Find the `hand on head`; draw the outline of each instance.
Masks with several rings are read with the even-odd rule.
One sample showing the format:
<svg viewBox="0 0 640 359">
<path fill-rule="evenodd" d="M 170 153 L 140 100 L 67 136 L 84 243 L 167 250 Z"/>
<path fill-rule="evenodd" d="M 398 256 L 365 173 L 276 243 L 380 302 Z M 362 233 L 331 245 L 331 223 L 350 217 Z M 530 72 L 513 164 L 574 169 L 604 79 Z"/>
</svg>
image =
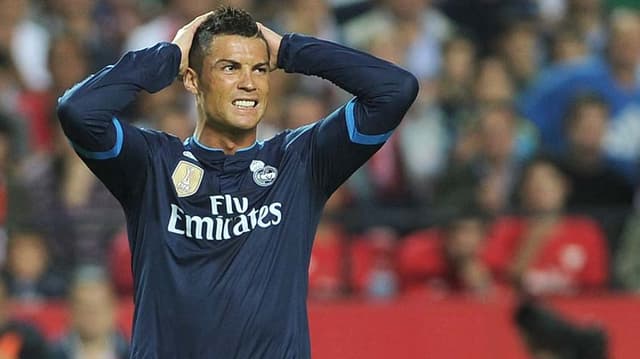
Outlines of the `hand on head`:
<svg viewBox="0 0 640 359">
<path fill-rule="evenodd" d="M 213 12 L 212 11 L 197 17 L 192 21 L 179 29 L 172 42 L 180 48 L 181 52 L 181 60 L 179 70 L 179 75 L 182 76 L 186 70 L 188 66 L 189 57 L 189 53 L 193 39 L 195 33 L 199 25 L 207 19 Z"/>
<path fill-rule="evenodd" d="M 278 54 L 282 37 L 282 36 L 262 24 L 263 23 L 258 22 L 257 23 L 259 30 L 262 34 L 266 41 L 269 47 L 270 51 L 270 70 L 273 71 L 277 69 L 277 64 Z"/>
<path fill-rule="evenodd" d="M 179 69 L 179 76 L 185 75 L 184 74 L 189 65 L 189 53 L 193 40 L 194 35 L 199 25 L 205 21 L 214 12 L 212 11 L 197 17 L 189 23 L 179 29 L 172 42 L 180 48 L 181 52 L 181 61 Z M 256 22 L 257 26 L 264 37 L 270 49 L 270 70 L 273 71 L 277 69 L 278 52 L 282 38 L 282 36 L 265 26 L 261 22 Z"/>
</svg>

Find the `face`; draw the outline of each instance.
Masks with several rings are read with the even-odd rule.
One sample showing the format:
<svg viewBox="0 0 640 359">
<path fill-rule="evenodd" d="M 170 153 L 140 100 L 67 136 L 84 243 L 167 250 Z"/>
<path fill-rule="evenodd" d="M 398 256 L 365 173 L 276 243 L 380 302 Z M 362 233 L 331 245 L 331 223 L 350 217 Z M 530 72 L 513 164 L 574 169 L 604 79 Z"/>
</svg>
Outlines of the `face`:
<svg viewBox="0 0 640 359">
<path fill-rule="evenodd" d="M 512 32 L 507 35 L 503 44 L 504 55 L 508 62 L 511 69 L 515 72 L 517 77 L 526 77 L 530 75 L 535 71 L 536 66 L 536 49 L 536 32 L 525 24 L 512 30 Z"/>
<path fill-rule="evenodd" d="M 523 201 L 526 208 L 534 212 L 553 212 L 559 210 L 564 206 L 567 193 L 565 178 L 553 165 L 543 162 L 539 162 L 531 166 L 525 174 L 525 179 L 523 187 Z"/>
<path fill-rule="evenodd" d="M 482 222 L 478 219 L 472 218 L 457 220 L 448 231 L 445 250 L 450 258 L 454 260 L 459 260 L 472 257 L 476 255 L 484 236 L 484 228 Z"/>
<path fill-rule="evenodd" d="M 610 58 L 614 65 L 626 68 L 637 66 L 640 62 L 640 21 L 637 16 L 629 14 L 625 14 L 614 20 L 612 27 L 612 34 L 610 42 Z"/>
<path fill-rule="evenodd" d="M 493 109 L 487 111 L 480 120 L 480 129 L 483 146 L 483 151 L 486 157 L 493 161 L 504 161 L 510 159 L 513 154 L 515 139 L 514 117 L 509 111 L 501 109 Z"/>
<path fill-rule="evenodd" d="M 600 152 L 602 144 L 607 128 L 607 122 L 608 116 L 607 111 L 604 107 L 594 104 L 582 106 L 577 112 L 577 117 L 573 122 L 570 128 L 569 137 L 571 144 L 575 147 L 583 151 Z"/>
<path fill-rule="evenodd" d="M 114 329 L 114 299 L 110 289 L 105 283 L 97 282 L 88 282 L 77 285 L 72 292 L 71 304 L 74 326 L 79 335 L 83 338 L 90 339 L 97 338 L 108 334 Z"/>
<path fill-rule="evenodd" d="M 474 91 L 476 99 L 481 102 L 495 102 L 510 101 L 515 91 L 512 79 L 504 63 L 496 58 L 490 58 L 483 61 L 480 65 L 479 73 L 475 85 Z"/>
<path fill-rule="evenodd" d="M 448 76 L 450 78 L 456 81 L 463 81 L 467 79 L 472 75 L 474 66 L 474 58 L 475 54 L 473 45 L 470 41 L 461 38 L 454 41 L 450 46 L 444 56 L 444 69 Z"/>
<path fill-rule="evenodd" d="M 582 58 L 588 54 L 588 50 L 585 42 L 580 35 L 568 29 L 564 30 L 560 30 L 555 36 L 552 46 L 553 61 L 559 63 L 570 62 Z"/>
<path fill-rule="evenodd" d="M 46 269 L 47 261 L 47 254 L 43 243 L 43 239 L 33 234 L 16 234 L 16 238 L 14 238 L 14 244 L 9 252 L 8 265 L 15 276 L 21 279 L 29 281 L 38 279 L 43 274 Z"/>
<path fill-rule="evenodd" d="M 185 77 L 185 87 L 196 96 L 197 103 L 201 119 L 205 119 L 205 125 L 220 132 L 236 134 L 253 131 L 263 116 L 268 103 L 269 85 L 268 53 L 265 41 L 259 37 L 251 38 L 234 35 L 222 35 L 214 37 L 208 53 L 203 60 L 202 73 L 196 75 L 192 70 L 188 71 Z"/>
</svg>

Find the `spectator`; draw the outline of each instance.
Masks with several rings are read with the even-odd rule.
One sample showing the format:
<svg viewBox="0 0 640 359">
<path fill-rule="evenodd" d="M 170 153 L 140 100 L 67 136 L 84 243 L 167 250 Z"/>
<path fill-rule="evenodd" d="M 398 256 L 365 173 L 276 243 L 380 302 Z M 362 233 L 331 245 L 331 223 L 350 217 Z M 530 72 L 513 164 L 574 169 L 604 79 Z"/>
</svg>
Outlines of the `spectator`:
<svg viewBox="0 0 640 359">
<path fill-rule="evenodd" d="M 54 346 L 52 359 L 68 359 L 81 358 L 85 359 L 102 358 L 125 359 L 129 358 L 129 348 L 126 340 L 116 327 L 117 303 L 106 273 L 97 267 L 85 267 L 78 270 L 70 291 L 69 301 L 71 316 L 71 330 Z"/>
<path fill-rule="evenodd" d="M 396 143 L 399 157 L 397 163 L 400 167 L 395 170 L 397 174 L 403 174 L 405 183 L 398 181 L 398 185 L 407 187 L 405 195 L 409 197 L 406 202 L 413 204 L 427 204 L 433 202 L 434 190 L 437 179 L 445 168 L 452 135 L 448 133 L 446 124 L 447 118 L 436 104 L 418 100 L 406 116 L 394 135 L 398 138 Z"/>
<path fill-rule="evenodd" d="M 10 52 L 12 60 L 15 65 L 21 81 L 27 89 L 36 91 L 45 89 L 49 86 L 50 80 L 46 65 L 49 37 L 47 30 L 29 18 L 30 6 L 29 0 L 0 0 L 0 8 L 4 10 L 0 11 L 0 51 Z"/>
<path fill-rule="evenodd" d="M 523 217 L 503 218 L 497 221 L 488 240 L 485 255 L 488 265 L 499 279 L 513 283 L 524 292 L 539 295 L 564 294 L 575 294 L 604 291 L 608 281 L 608 251 L 605 238 L 599 226 L 593 221 L 587 218 L 566 215 L 564 211 L 569 190 L 567 180 L 554 162 L 541 157 L 533 160 L 524 171 L 521 193 L 522 209 L 527 214 Z"/>
<path fill-rule="evenodd" d="M 581 33 L 574 27 L 565 23 L 556 30 L 552 36 L 550 47 L 550 61 L 552 66 L 577 64 L 586 60 L 589 55 L 587 45 Z"/>
<path fill-rule="evenodd" d="M 329 3 L 325 0 L 287 0 L 285 6 L 281 6 L 274 14 L 274 31 L 285 32 L 283 31 L 302 33 L 321 38 L 333 41 L 339 41 L 339 31 L 336 21 Z"/>
<path fill-rule="evenodd" d="M 528 20 L 516 20 L 509 24 L 500 41 L 500 55 L 507 65 L 508 69 L 514 80 L 517 92 L 522 91 L 537 75 L 540 67 L 540 63 L 543 57 L 539 48 L 539 34 L 534 23 Z"/>
<path fill-rule="evenodd" d="M 360 203 L 380 205 L 403 205 L 409 202 L 411 194 L 406 172 L 407 166 L 402 150 L 403 140 L 414 143 L 411 139 L 401 138 L 397 135 L 390 137 L 382 147 L 372 157 L 369 161 L 355 172 L 348 185 Z M 367 48 L 370 53 L 393 63 L 402 63 L 405 58 L 403 43 L 398 31 L 391 31 L 374 38 L 367 44 Z M 429 135 L 424 132 L 416 136 L 423 140 L 422 135 Z M 416 151 L 418 155 L 425 153 L 421 151 Z M 405 130 L 396 130 L 400 132 Z"/>
<path fill-rule="evenodd" d="M 463 35 L 454 35 L 446 41 L 443 46 L 443 62 L 441 74 L 438 80 L 438 100 L 443 110 L 448 118 L 458 118 L 468 111 L 473 102 L 473 93 L 474 69 L 476 69 L 476 51 L 475 46 L 471 39 Z"/>
<path fill-rule="evenodd" d="M 369 11 L 347 22 L 344 26 L 345 41 L 354 46 L 362 48 L 368 47 L 375 38 L 396 32 L 399 36 L 395 39 L 403 45 L 404 51 L 400 56 L 405 59 L 404 66 L 420 79 L 434 78 L 440 68 L 442 44 L 452 31 L 452 23 L 432 5 L 432 1 L 414 0 L 381 0 Z"/>
<path fill-rule="evenodd" d="M 466 211 L 453 217 L 440 229 L 426 229 L 415 232 L 404 238 L 398 251 L 399 271 L 404 290 L 410 292 L 420 291 L 425 289 L 438 293 L 463 293 L 485 295 L 492 288 L 492 280 L 490 272 L 482 260 L 481 256 L 486 230 L 486 224 L 477 211 Z"/>
<path fill-rule="evenodd" d="M 565 21 L 573 25 L 578 31 L 581 37 L 585 39 L 589 53 L 593 55 L 597 55 L 603 53 L 606 48 L 607 36 L 606 17 L 604 11 L 604 1 L 600 0 L 567 0 L 567 8 Z"/>
<path fill-rule="evenodd" d="M 477 123 L 473 133 L 475 142 L 469 152 L 473 156 L 467 160 L 460 156 L 461 160 L 455 161 L 442 179 L 439 188 L 436 193 L 436 203 L 441 208 L 460 207 L 468 203 L 470 199 L 476 198 L 482 208 L 490 213 L 499 213 L 512 207 L 511 201 L 513 189 L 518 179 L 523 159 L 518 156 L 517 149 L 517 130 L 518 120 L 513 109 L 508 104 L 493 104 L 485 106 L 477 113 L 478 117 Z"/>
<path fill-rule="evenodd" d="M 87 168 L 75 153 L 62 134 L 62 130 L 57 126 L 54 136 L 54 154 L 50 156 L 40 156 L 31 158 L 25 165 L 21 174 L 21 182 L 16 185 L 24 192 L 26 207 L 24 217 L 20 222 L 42 233 L 49 242 L 52 264 L 63 273 L 80 264 L 105 264 L 108 247 L 113 236 L 124 225 L 124 216 L 118 202 Z"/>
<path fill-rule="evenodd" d="M 60 299 L 65 295 L 66 285 L 63 277 L 50 268 L 48 252 L 44 238 L 37 232 L 13 232 L 9 238 L 7 264 L 2 274 L 7 287 L 7 293 L 11 298 L 24 303 L 39 302 L 54 299 Z"/>
<path fill-rule="evenodd" d="M 6 233 L 8 229 L 13 229 L 21 226 L 20 220 L 26 211 L 25 195 L 18 183 L 21 180 L 17 174 L 22 163 L 22 149 L 19 142 L 24 141 L 24 137 L 20 130 L 20 125 L 19 121 L 5 114 L 0 111 L 0 266 L 5 262 L 7 240 Z"/>
<path fill-rule="evenodd" d="M 0 358 L 5 359 L 39 359 L 48 358 L 49 350 L 45 341 L 41 334 L 33 327 L 26 323 L 10 319 L 10 313 L 6 286 L 3 279 L 0 278 Z"/>
<path fill-rule="evenodd" d="M 611 38 L 606 56 L 570 66 L 563 65 L 552 67 L 538 77 L 537 81 L 521 96 L 519 106 L 524 116 L 534 122 L 540 130 L 542 143 L 551 151 L 560 152 L 566 150 L 566 142 L 562 135 L 563 117 L 576 95 L 587 91 L 596 93 L 604 98 L 610 108 L 614 129 L 614 133 L 608 144 L 608 150 L 614 157 L 629 160 L 635 160 L 640 152 L 636 149 L 640 143 L 640 136 L 633 129 L 637 127 L 637 109 L 640 105 L 640 85 L 636 76 L 636 70 L 640 63 L 640 21 L 635 13 L 622 12 L 612 15 L 610 28 Z"/>
<path fill-rule="evenodd" d="M 48 26 L 54 34 L 68 34 L 76 39 L 87 50 L 89 69 L 95 71 L 117 60 L 120 50 L 120 44 L 112 37 L 112 33 L 104 31 L 105 24 L 97 17 L 100 2 L 96 0 L 81 0 L 63 1 L 58 0 L 49 2 L 50 6 L 48 13 L 40 14 L 48 20 Z"/>
<path fill-rule="evenodd" d="M 370 300 L 389 300 L 395 298 L 399 291 L 399 280 L 396 267 L 395 256 L 397 241 L 397 235 L 393 229 L 384 227 L 374 227 L 354 239 L 351 244 L 350 253 L 350 273 L 351 287 L 357 296 Z"/>
<path fill-rule="evenodd" d="M 630 208 L 633 198 L 633 189 L 629 183 L 621 174 L 617 173 L 613 162 L 606 158 L 603 147 L 606 130 L 609 120 L 609 108 L 602 98 L 597 95 L 587 94 L 577 98 L 572 105 L 566 120 L 566 125 L 568 149 L 562 160 L 562 168 L 568 178 L 571 193 L 568 197 L 568 207 L 583 209 L 602 207 L 610 209 L 617 208 Z"/>
<path fill-rule="evenodd" d="M 124 46 L 125 51 L 141 49 L 155 44 L 162 41 L 170 41 L 179 28 L 181 26 L 197 16 L 212 10 L 214 6 L 213 0 L 193 0 L 189 1 L 177 0 L 168 0 L 164 13 L 154 18 L 148 22 L 132 30 Z"/>
<path fill-rule="evenodd" d="M 504 61 L 496 57 L 487 57 L 480 62 L 477 76 L 474 83 L 474 100 L 477 106 L 481 107 L 485 106 L 513 104 L 515 102 L 516 90 L 513 78 L 510 74 Z M 527 159 L 538 149 L 539 137 L 538 131 L 534 124 L 528 119 L 516 114 L 516 150 L 518 158 L 523 159 Z"/>
<path fill-rule="evenodd" d="M 473 84 L 474 98 L 475 102 L 482 103 L 497 103 L 501 102 L 505 103 L 512 102 L 514 98 L 516 90 L 514 80 L 508 70 L 507 64 L 500 57 L 490 56 L 484 58 L 479 62 L 476 77 Z"/>
<path fill-rule="evenodd" d="M 52 152 L 53 140 L 52 120 L 55 115 L 54 107 L 58 99 L 66 89 L 82 80 L 82 76 L 89 71 L 90 65 L 89 55 L 79 38 L 70 33 L 63 33 L 51 38 L 49 47 L 47 63 L 51 80 L 50 85 L 47 89 L 36 94 L 31 94 L 24 96 L 23 105 L 27 109 L 26 114 L 29 121 L 29 135 L 32 148 L 37 152 Z"/>
<path fill-rule="evenodd" d="M 11 57 L 11 54 L 8 49 L 0 48 L 0 112 L 3 113 L 14 114 L 20 111 L 20 99 L 24 92 L 24 87 L 22 83 L 20 75 L 17 70 Z"/>
<path fill-rule="evenodd" d="M 340 210 L 344 207 L 347 193 L 343 185 L 331 196 L 327 203 L 318 227 L 313 245 L 309 267 L 309 298 L 313 300 L 333 300 L 343 297 L 347 291 L 345 255 L 347 251 L 349 238 L 338 216 Z"/>
<path fill-rule="evenodd" d="M 492 0 L 490 1 L 444 1 L 438 2 L 440 8 L 442 8 L 445 14 L 455 21 L 456 25 L 471 33 L 475 34 L 480 55 L 483 56 L 489 55 L 494 49 L 509 22 L 518 19 L 530 18 L 536 15 L 536 1 L 530 0 Z"/>
</svg>

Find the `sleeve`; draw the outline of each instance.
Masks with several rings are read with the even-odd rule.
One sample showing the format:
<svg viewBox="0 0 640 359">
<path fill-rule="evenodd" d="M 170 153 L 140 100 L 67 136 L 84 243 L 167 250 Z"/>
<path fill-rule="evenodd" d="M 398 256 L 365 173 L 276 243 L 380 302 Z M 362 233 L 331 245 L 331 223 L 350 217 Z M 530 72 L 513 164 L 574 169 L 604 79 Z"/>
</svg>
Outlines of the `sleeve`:
<svg viewBox="0 0 640 359">
<path fill-rule="evenodd" d="M 390 63 L 359 51 L 334 43 L 296 34 L 288 34 L 283 37 L 278 56 L 278 66 L 287 72 L 318 76 L 331 82 L 355 96 L 352 100 L 329 116 L 313 126 L 311 156 L 313 177 L 328 195 L 332 192 L 381 147 L 389 137 L 417 96 L 418 88 L 418 81 L 412 74 Z"/>
<path fill-rule="evenodd" d="M 141 90 L 154 93 L 171 84 L 177 75 L 181 56 L 179 48 L 174 44 L 160 43 L 150 48 L 126 53 L 117 63 L 104 68 L 68 90 L 58 101 L 57 114 L 63 130 L 77 153 L 115 196 L 124 204 L 140 193 L 139 188 L 143 185 L 150 154 L 153 133 L 134 127 L 120 118 L 122 112 L 136 97 Z"/>
</svg>

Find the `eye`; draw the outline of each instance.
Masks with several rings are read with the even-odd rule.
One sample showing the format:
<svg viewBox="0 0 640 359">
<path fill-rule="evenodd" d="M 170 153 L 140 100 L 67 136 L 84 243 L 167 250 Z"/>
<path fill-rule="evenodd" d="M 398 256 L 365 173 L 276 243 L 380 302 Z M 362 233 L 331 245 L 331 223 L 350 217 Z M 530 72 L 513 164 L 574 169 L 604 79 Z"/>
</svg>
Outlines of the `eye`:
<svg viewBox="0 0 640 359">
<path fill-rule="evenodd" d="M 264 67 L 259 67 L 254 71 L 257 71 L 259 73 L 267 73 L 268 71 L 267 67 L 262 66 Z"/>
<path fill-rule="evenodd" d="M 236 68 L 233 65 L 229 64 L 230 65 L 224 65 L 222 68 L 222 70 L 226 72 L 230 72 L 234 70 Z"/>
</svg>

